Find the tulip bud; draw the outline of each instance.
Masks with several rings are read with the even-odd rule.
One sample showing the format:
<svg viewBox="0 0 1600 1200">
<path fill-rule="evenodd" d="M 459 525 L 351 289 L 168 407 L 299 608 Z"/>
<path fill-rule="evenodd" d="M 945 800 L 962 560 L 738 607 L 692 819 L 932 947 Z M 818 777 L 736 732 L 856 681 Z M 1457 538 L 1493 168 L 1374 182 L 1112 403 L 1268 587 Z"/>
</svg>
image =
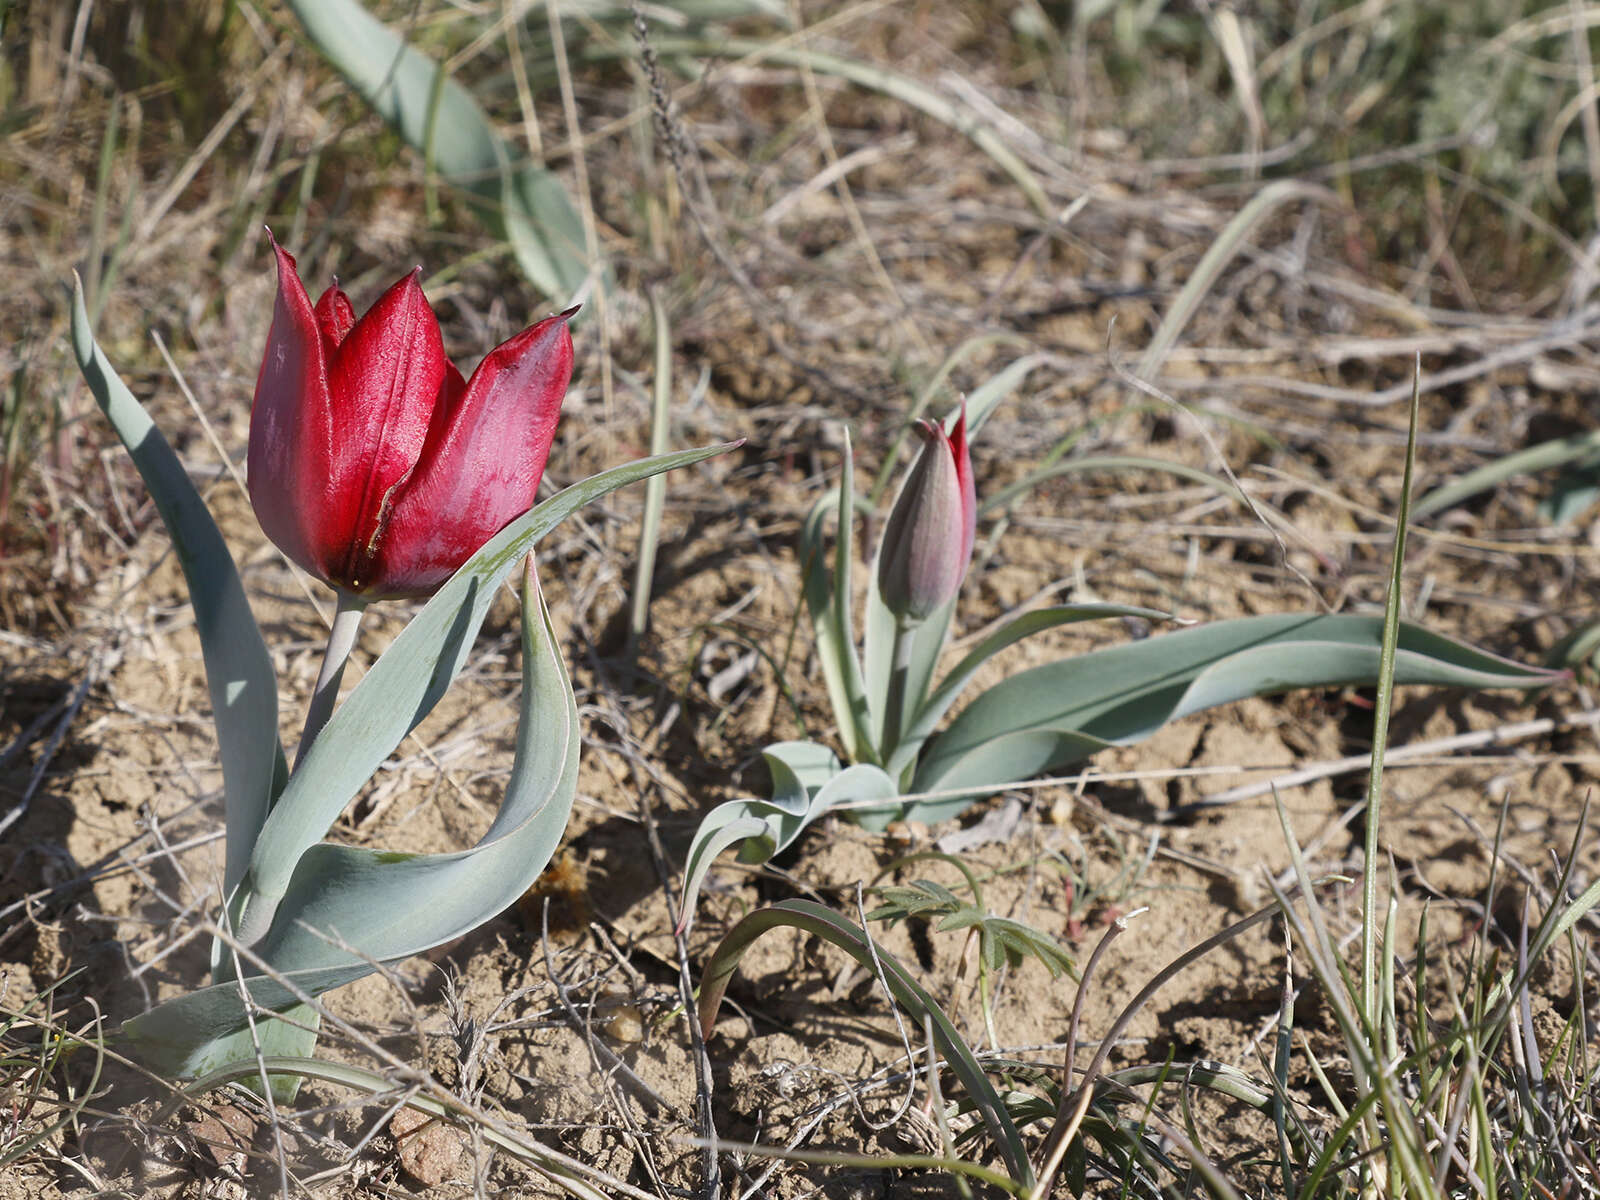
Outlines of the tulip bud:
<svg viewBox="0 0 1600 1200">
<path fill-rule="evenodd" d="M 920 622 L 955 596 L 967 570 L 974 542 L 976 515 L 975 492 L 967 443 L 964 408 L 952 434 L 947 436 L 941 424 L 924 420 L 917 425 L 924 444 L 890 512 L 879 554 L 878 588 L 885 605 L 898 619 Z"/>
<path fill-rule="evenodd" d="M 336 284 L 312 306 L 290 254 L 273 243 L 278 263 L 278 295 L 252 408 L 248 461 L 251 502 L 266 534 L 291 560 L 326 583 L 365 599 L 428 596 L 502 527 L 533 506 L 574 362 L 566 320 L 573 310 L 545 319 L 488 353 L 467 381 L 445 356 L 437 320 L 412 272 L 401 279 L 361 318 Z"/>
</svg>

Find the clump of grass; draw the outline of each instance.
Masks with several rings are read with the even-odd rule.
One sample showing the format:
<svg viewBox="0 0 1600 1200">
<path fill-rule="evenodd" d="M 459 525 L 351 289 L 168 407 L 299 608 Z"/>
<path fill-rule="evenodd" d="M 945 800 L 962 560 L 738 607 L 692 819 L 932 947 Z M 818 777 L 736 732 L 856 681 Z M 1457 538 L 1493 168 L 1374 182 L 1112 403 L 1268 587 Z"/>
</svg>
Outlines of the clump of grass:
<svg viewBox="0 0 1600 1200">
<path fill-rule="evenodd" d="M 958 856 L 934 851 L 908 856 L 886 866 L 879 876 L 917 861 L 939 861 L 958 869 L 972 898 L 964 901 L 954 890 L 929 879 L 918 879 L 907 885 L 876 886 L 872 890 L 881 903 L 866 915 L 868 921 L 882 921 L 888 926 L 913 918 L 936 924 L 938 932 L 964 931 L 977 948 L 977 979 L 984 1024 L 992 1049 L 1001 1045 L 994 1024 L 992 986 L 1002 967 L 1018 968 L 1029 958 L 1041 963 L 1053 980 L 1065 975 L 1076 977 L 1076 967 L 1070 952 L 1045 933 L 1021 921 L 998 916 L 987 908 L 978 876 Z"/>
<path fill-rule="evenodd" d="M 6 1170 L 29 1159 L 64 1131 L 74 1126 L 96 1094 L 107 1053 L 97 1017 L 83 1030 L 73 1034 L 59 1024 L 54 995 L 68 980 L 63 979 L 14 1008 L 5 1005 L 4 980 L 0 976 L 0 1170 Z M 66 1079 L 64 1070 L 69 1054 L 86 1048 L 93 1051 L 94 1060 L 87 1086 L 76 1087 Z"/>
<path fill-rule="evenodd" d="M 1333 182 L 1357 215 L 1372 262 L 1442 264 L 1458 293 L 1485 279 L 1523 290 L 1532 277 L 1563 272 L 1569 259 L 1561 238 L 1586 239 L 1595 225 L 1597 142 L 1590 85 L 1595 34 L 1577 9 L 1560 0 L 1430 0 L 1397 4 L 1321 0 L 1291 5 L 1175 5 L 1139 0 L 1105 0 L 1077 7 L 1070 38 L 1078 71 L 1096 74 L 1123 109 L 1119 127 L 1133 130 L 1157 170 L 1191 176 L 1320 178 Z"/>
<path fill-rule="evenodd" d="M 1287 1194 L 1303 1196 L 1600 1196 L 1600 1181 L 1592 1151 L 1600 1117 L 1583 975 L 1592 966 L 1574 926 L 1600 899 L 1600 884 L 1572 899 L 1566 888 L 1587 827 L 1587 807 L 1556 887 L 1537 923 L 1526 908 L 1513 946 L 1485 920 L 1465 952 L 1464 967 L 1430 945 L 1425 913 L 1410 958 L 1400 956 L 1395 930 L 1401 902 L 1391 892 L 1384 906 L 1380 956 L 1369 995 L 1341 958 L 1328 914 L 1308 887 L 1304 861 L 1293 848 L 1303 891 L 1299 904 L 1282 899 L 1286 920 L 1336 1023 L 1340 1056 L 1319 1053 L 1302 1037 L 1303 1063 L 1314 1081 L 1315 1098 L 1308 1107 L 1332 1126 L 1325 1134 L 1285 1096 L 1292 1022 L 1288 1005 L 1280 1018 L 1278 1072 L 1282 1179 Z M 1575 984 L 1571 1006 L 1552 1037 L 1536 1030 L 1531 979 L 1561 941 L 1572 955 Z"/>
</svg>

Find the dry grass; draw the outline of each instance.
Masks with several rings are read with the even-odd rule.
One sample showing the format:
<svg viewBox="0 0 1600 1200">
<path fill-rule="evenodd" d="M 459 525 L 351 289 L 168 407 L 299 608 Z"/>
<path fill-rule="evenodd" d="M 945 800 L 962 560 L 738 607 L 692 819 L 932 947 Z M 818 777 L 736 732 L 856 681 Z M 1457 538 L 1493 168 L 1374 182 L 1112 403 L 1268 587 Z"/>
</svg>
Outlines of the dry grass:
<svg viewBox="0 0 1600 1200">
<path fill-rule="evenodd" d="M 1393 5 L 1299 5 L 1303 20 L 1116 0 L 1076 23 L 1054 4 L 793 4 L 790 29 L 757 17 L 699 41 L 645 9 L 653 72 L 629 23 L 573 15 L 558 59 L 542 12 L 508 30 L 498 5 L 381 5 L 472 88 L 507 137 L 541 157 L 574 189 L 615 280 L 578 329 L 579 368 L 549 473 L 563 483 L 644 452 L 650 438 L 654 294 L 671 330 L 673 445 L 747 437 L 744 450 L 669 481 L 649 631 L 629 654 L 629 606 L 643 495 L 625 491 L 548 538 L 541 566 L 574 671 L 587 739 L 564 929 L 545 941 L 533 903 L 435 955 L 330 997 L 323 1055 L 352 1073 L 307 1084 L 293 1111 L 262 1112 L 228 1091 L 178 1110 L 173 1086 L 100 1054 L 105 1025 L 201 979 L 219 856 L 217 781 L 192 626 L 158 518 L 81 385 L 67 349 L 66 279 L 82 271 L 104 348 L 174 442 L 220 516 L 280 667 L 286 738 L 297 728 L 323 627 L 301 581 L 263 541 L 234 479 L 272 293 L 262 224 L 298 253 L 304 274 L 367 297 L 419 260 L 453 355 L 468 360 L 565 298 L 535 295 L 471 213 L 315 56 L 281 7 L 185 3 L 29 4 L 4 12 L 0 394 L 0 1009 L 0 1153 L 1 1195 L 397 1194 L 437 1167 L 436 1195 L 541 1194 L 536 1141 L 602 1173 L 604 1194 L 851 1195 L 955 1195 L 950 1175 L 706 1152 L 697 1136 L 881 1154 L 943 1151 L 919 1029 L 905 1052 L 871 978 L 797 938 L 751 956 L 735 1019 L 707 1047 L 689 1027 L 687 993 L 715 936 L 750 905 L 806 894 L 851 911 L 853 882 L 945 830 L 904 830 L 892 844 L 840 825 L 763 870 L 722 866 L 691 943 L 672 938 L 672 886 L 695 819 L 712 802 L 762 787 L 755 754 L 768 740 L 826 731 L 826 702 L 794 620 L 794 535 L 849 426 L 866 479 L 925 390 L 940 409 L 1024 352 L 1040 361 L 977 446 L 980 493 L 993 495 L 1051 453 L 1141 452 L 1236 475 L 1275 525 L 1155 475 L 1071 475 L 1042 487 L 981 537 L 964 633 L 1055 590 L 1212 616 L 1382 603 L 1413 361 L 1422 356 L 1424 489 L 1525 445 L 1592 427 L 1600 354 L 1593 253 L 1600 155 L 1583 5 Z M 1033 793 L 1012 844 L 970 847 L 992 908 L 1079 948 L 1133 906 L 1150 905 L 1095 978 L 1078 1044 L 1087 1050 L 1157 967 L 1260 901 L 1290 860 L 1259 796 L 1197 810 L 1206 793 L 1366 751 L 1361 699 L 1326 695 L 1242 706 Z M 1600 769 L 1587 680 L 1534 701 L 1403 696 L 1395 736 L 1433 753 L 1392 769 L 1391 880 L 1408 898 L 1435 897 L 1434 936 L 1514 948 L 1521 910 L 1481 911 L 1490 854 L 1446 803 L 1487 827 L 1510 797 L 1510 846 L 1537 897 Z M 1541 519 L 1544 476 L 1514 478 L 1414 532 L 1406 603 L 1446 630 L 1528 659 L 1594 619 L 1600 560 L 1587 526 Z M 406 846 L 464 844 L 486 825 L 507 770 L 517 677 L 510 605 L 492 615 L 469 675 L 340 823 L 343 839 Z M 1212 1057 L 1270 1077 L 1255 1049 L 1281 1008 L 1282 949 L 1264 933 L 1130 1025 L 1113 1065 Z M 1514 1048 L 1589 1047 L 1564 1078 L 1594 1089 L 1592 926 L 1534 978 Z M 997 979 L 992 1012 L 1005 1055 L 1058 1073 L 1073 993 L 1027 963 Z M 1284 794 L 1314 874 L 1359 871 L 1358 789 L 1322 780 Z M 962 950 L 905 923 L 882 943 L 912 964 L 976 1044 L 985 1015 Z M 1244 1187 L 1279 1195 L 1272 1129 L 1207 1097 L 1201 1145 Z M 1288 1092 L 1326 1117 L 1314 1061 L 1349 1095 L 1329 1013 L 1305 992 Z M 463 1117 L 423 1167 L 390 1117 L 412 1099 Z M 374 655 L 405 618 L 391 605 L 365 635 Z M 1237 216 L 1277 179 L 1295 179 L 1257 219 Z M 1581 1134 L 1594 1104 L 1549 1104 Z M 1353 895 L 1335 892 L 1329 920 L 1353 929 Z M 1138 366 L 1177 406 L 1126 385 Z M 1593 840 L 1575 851 L 1578 871 L 1600 872 Z M 197 398 L 184 399 L 154 333 Z M 850 80 L 810 52 L 857 65 Z M 940 364 L 981 338 L 942 381 Z"/>
</svg>

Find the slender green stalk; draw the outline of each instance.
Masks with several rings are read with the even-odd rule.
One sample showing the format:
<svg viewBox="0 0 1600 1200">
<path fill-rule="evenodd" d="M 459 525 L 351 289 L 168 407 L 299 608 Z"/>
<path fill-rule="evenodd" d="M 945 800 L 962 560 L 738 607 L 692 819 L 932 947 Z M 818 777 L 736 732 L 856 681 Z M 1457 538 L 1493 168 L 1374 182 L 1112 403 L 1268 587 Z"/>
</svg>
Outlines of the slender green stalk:
<svg viewBox="0 0 1600 1200">
<path fill-rule="evenodd" d="M 1380 651 L 1372 749 L 1365 822 L 1364 865 L 1362 880 L 1362 998 L 1364 1019 L 1376 1022 L 1378 989 L 1376 958 L 1378 942 L 1377 925 L 1377 884 L 1383 765 L 1392 708 L 1396 652 L 1400 619 L 1403 567 L 1418 425 L 1420 360 L 1415 369 L 1409 433 Z"/>
<path fill-rule="evenodd" d="M 980 1006 L 986 1033 L 991 1051 L 997 1054 L 1000 1052 L 1001 1043 L 994 1022 L 992 989 L 989 969 L 982 959 L 982 949 L 981 944 L 978 949 L 979 958 L 978 975 Z M 979 936 L 974 929 L 973 940 L 979 940 Z"/>
<path fill-rule="evenodd" d="M 1380 936 L 1377 893 L 1383 789 L 1383 764 L 1392 709 L 1402 593 L 1403 571 L 1418 426 L 1420 379 L 1420 360 L 1415 366 L 1409 433 L 1380 647 L 1365 828 L 1362 882 L 1362 942 L 1360 1007 L 1357 1015 L 1362 1035 L 1371 1039 L 1369 1055 L 1351 1054 L 1358 1092 L 1374 1099 L 1360 1117 L 1367 1147 L 1374 1155 L 1370 1163 L 1374 1187 L 1427 1184 L 1411 1111 L 1396 1089 L 1392 1064 L 1398 1059 L 1398 1047 L 1394 1040 L 1392 946 L 1395 907 L 1392 895 L 1385 907 L 1385 927 Z M 1385 959 L 1381 970 L 1377 958 L 1381 948 Z M 1308 895 L 1308 906 L 1315 908 L 1315 898 Z"/>
<path fill-rule="evenodd" d="M 899 745 L 905 725 L 906 695 L 915 647 L 914 633 L 917 622 L 909 621 L 902 617 L 896 617 L 893 644 L 892 666 L 887 691 L 881 750 L 884 761 L 888 761 Z"/>
<path fill-rule="evenodd" d="M 321 669 L 307 713 L 304 729 L 296 755 L 295 766 L 299 765 L 331 715 L 337 698 L 344 668 L 357 637 L 361 619 L 367 603 L 365 599 L 340 590 L 337 597 L 337 609 L 332 623 Z"/>
</svg>

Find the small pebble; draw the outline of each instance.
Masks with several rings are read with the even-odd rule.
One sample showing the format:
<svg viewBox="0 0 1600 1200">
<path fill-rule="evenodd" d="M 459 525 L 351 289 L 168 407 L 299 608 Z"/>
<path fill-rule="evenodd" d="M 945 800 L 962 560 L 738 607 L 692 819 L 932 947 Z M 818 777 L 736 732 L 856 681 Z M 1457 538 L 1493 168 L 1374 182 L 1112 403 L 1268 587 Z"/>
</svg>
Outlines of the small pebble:
<svg viewBox="0 0 1600 1200">
<path fill-rule="evenodd" d="M 462 1130 L 438 1118 L 411 1108 L 401 1108 L 390 1120 L 389 1131 L 395 1140 L 398 1162 L 403 1172 L 419 1184 L 429 1187 L 436 1186 L 455 1174 L 466 1149 L 465 1136 Z"/>
</svg>

